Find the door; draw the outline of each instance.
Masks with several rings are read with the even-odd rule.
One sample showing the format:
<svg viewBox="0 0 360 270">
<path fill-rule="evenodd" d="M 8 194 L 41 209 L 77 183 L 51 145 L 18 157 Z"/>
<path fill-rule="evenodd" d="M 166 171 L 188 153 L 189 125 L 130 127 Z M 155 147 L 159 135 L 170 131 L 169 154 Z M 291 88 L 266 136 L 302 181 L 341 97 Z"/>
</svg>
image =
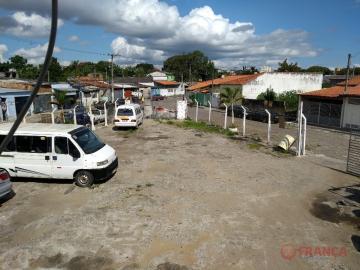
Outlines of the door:
<svg viewBox="0 0 360 270">
<path fill-rule="evenodd" d="M 15 168 L 17 177 L 44 178 L 51 178 L 52 176 L 51 144 L 51 137 L 43 136 L 15 136 L 16 148 L 16 152 L 14 152 Z"/>
<path fill-rule="evenodd" d="M 53 164 L 53 178 L 62 179 L 73 179 L 75 171 L 79 170 L 84 168 L 84 163 L 80 152 L 73 142 L 66 137 L 58 136 L 54 138 Z"/>
</svg>

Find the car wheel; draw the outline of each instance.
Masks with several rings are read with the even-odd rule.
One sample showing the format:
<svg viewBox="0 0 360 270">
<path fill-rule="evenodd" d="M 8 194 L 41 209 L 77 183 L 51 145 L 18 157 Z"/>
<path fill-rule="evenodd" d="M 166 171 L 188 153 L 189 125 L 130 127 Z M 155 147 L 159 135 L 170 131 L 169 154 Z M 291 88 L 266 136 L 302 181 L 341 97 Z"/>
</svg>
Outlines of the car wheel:
<svg viewBox="0 0 360 270">
<path fill-rule="evenodd" d="M 75 175 L 75 179 L 76 185 L 78 185 L 80 187 L 89 187 L 93 184 L 94 180 L 93 174 L 88 171 L 84 170 L 80 170 L 82 171 L 78 171 Z"/>
</svg>

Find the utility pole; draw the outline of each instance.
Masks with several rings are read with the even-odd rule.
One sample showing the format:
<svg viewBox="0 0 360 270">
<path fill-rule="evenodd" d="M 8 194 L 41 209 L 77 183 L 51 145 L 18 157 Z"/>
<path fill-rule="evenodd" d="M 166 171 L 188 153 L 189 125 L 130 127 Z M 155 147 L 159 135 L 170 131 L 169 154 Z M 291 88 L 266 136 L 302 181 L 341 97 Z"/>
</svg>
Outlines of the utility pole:
<svg viewBox="0 0 360 270">
<path fill-rule="evenodd" d="M 121 56 L 118 54 L 112 54 L 114 53 L 108 55 L 112 56 L 111 57 L 111 99 L 113 103 L 115 101 L 114 88 L 114 81 L 113 64 L 114 56 Z"/>
<path fill-rule="evenodd" d="M 47 73 L 48 77 L 47 75 L 48 79 L 47 77 L 49 83 L 50 81 L 50 73 L 49 69 Z"/>
<path fill-rule="evenodd" d="M 351 54 L 348 54 L 347 68 L 346 79 L 344 93 L 346 93 L 348 88 L 348 83 L 350 70 L 351 60 Z"/>
</svg>

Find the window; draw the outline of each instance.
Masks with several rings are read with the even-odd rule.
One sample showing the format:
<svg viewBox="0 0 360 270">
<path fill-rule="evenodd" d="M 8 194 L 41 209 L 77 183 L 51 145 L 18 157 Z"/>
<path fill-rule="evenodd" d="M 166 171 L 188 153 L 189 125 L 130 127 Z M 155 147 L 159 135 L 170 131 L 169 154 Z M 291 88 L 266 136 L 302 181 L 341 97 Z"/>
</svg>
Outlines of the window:
<svg viewBox="0 0 360 270">
<path fill-rule="evenodd" d="M 100 141 L 92 131 L 91 131 L 87 128 L 80 128 L 71 133 L 72 137 L 76 142 L 83 150 L 86 154 L 90 154 L 95 152 L 105 146 L 105 144 Z"/>
<path fill-rule="evenodd" d="M 133 116 L 133 110 L 128 108 L 120 108 L 122 109 L 118 109 L 117 114 L 119 116 Z"/>
<path fill-rule="evenodd" d="M 29 136 L 16 136 L 16 148 L 17 152 L 31 152 L 31 137 Z"/>
<path fill-rule="evenodd" d="M 33 138 L 32 136 L 31 152 L 34 153 L 46 153 L 51 152 L 51 138 L 46 137 L 42 136 L 34 136 Z"/>
<path fill-rule="evenodd" d="M 16 149 L 18 152 L 31 153 L 47 153 L 51 151 L 51 139 L 47 137 L 43 136 L 15 136 L 16 138 Z"/>
<path fill-rule="evenodd" d="M 79 151 L 73 143 L 69 140 L 68 141 L 68 146 L 69 152 L 72 156 L 79 157 L 80 157 L 80 153 Z"/>
<path fill-rule="evenodd" d="M 68 139 L 65 137 L 55 137 L 55 144 L 54 142 L 55 148 L 55 153 L 60 154 L 68 154 Z"/>
<path fill-rule="evenodd" d="M 9 151 L 10 152 L 15 151 L 15 145 L 14 136 L 10 141 L 5 149 L 5 151 Z M 5 138 L 5 135 L 0 135 L 0 145 Z"/>
</svg>

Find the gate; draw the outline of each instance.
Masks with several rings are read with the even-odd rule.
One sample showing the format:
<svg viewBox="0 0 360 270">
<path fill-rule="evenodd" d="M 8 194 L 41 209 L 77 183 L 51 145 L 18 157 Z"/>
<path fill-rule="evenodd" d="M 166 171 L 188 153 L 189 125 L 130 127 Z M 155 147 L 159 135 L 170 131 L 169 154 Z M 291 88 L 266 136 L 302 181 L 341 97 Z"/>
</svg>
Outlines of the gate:
<svg viewBox="0 0 360 270">
<path fill-rule="evenodd" d="M 360 132 L 352 132 L 350 136 L 349 143 L 348 155 L 347 164 L 347 172 L 354 175 L 360 176 Z"/>
</svg>

